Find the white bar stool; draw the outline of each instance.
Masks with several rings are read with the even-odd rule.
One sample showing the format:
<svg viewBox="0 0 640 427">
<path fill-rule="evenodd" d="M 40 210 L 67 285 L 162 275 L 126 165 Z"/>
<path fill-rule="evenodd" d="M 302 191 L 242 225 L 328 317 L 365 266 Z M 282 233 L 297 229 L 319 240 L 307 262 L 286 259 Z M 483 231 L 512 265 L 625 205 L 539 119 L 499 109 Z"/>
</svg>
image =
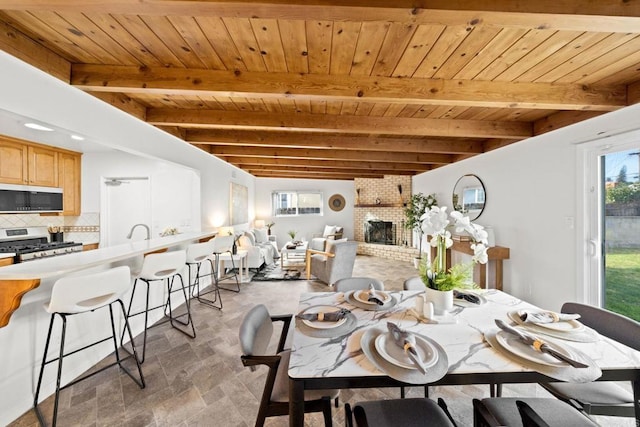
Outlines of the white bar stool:
<svg viewBox="0 0 640 427">
<path fill-rule="evenodd" d="M 130 288 L 130 269 L 126 265 L 105 271 L 79 276 L 61 278 L 54 283 L 50 301 L 44 305 L 45 310 L 52 314 L 34 400 L 34 409 L 41 425 L 45 425 L 44 419 L 38 407 L 38 400 L 45 366 L 50 363 L 58 361 L 58 366 L 52 425 L 56 426 L 59 396 L 61 390 L 77 383 L 115 365 L 119 366 L 141 388 L 145 388 L 145 383 L 135 346 L 133 348 L 133 354 L 139 374 L 140 381 L 120 363 L 127 358 L 121 359 L 119 352 L 112 305 L 118 303 L 122 311 L 125 323 L 125 330 L 131 340 L 133 339 L 130 327 L 125 312 L 125 308 L 121 298 Z M 64 352 L 67 317 L 78 314 L 90 312 L 108 306 L 111 323 L 112 335 L 81 348 L 67 353 Z M 116 358 L 115 362 L 96 371 L 81 377 L 61 387 L 61 379 L 63 358 L 104 342 L 113 339 Z M 56 315 L 62 319 L 62 325 L 59 354 L 56 358 L 47 360 L 47 356 L 54 322 Z M 86 328 L 92 328 L 89 323 Z"/>
<path fill-rule="evenodd" d="M 220 255 L 224 253 L 229 253 L 232 266 L 231 272 L 228 274 L 225 272 L 220 273 L 219 270 L 216 276 L 219 282 L 226 279 L 235 278 L 236 289 L 229 288 L 218 285 L 218 288 L 235 292 L 240 292 L 240 284 L 238 278 L 238 274 L 236 271 L 235 262 L 233 256 L 232 247 L 235 240 L 235 235 L 229 235 L 227 236 L 217 236 L 210 240 L 214 243 L 213 252 L 215 259 L 216 270 L 220 269 Z"/>
<path fill-rule="evenodd" d="M 196 334 L 190 311 L 189 297 L 182 276 L 180 272 L 184 267 L 186 263 L 186 250 L 175 251 L 160 253 L 152 253 L 145 256 L 140 273 L 136 277 L 127 314 L 128 319 L 141 314 L 145 315 L 142 357 L 139 361 L 143 363 L 145 359 L 147 336 L 147 331 L 149 327 L 159 325 L 169 321 L 173 327 L 191 338 L 195 338 Z M 164 281 L 167 287 L 167 299 L 164 304 L 154 307 L 149 307 L 149 300 L 150 288 L 151 282 Z M 146 283 L 146 302 L 145 309 L 136 313 L 131 313 L 134 298 L 139 279 Z M 173 310 L 171 304 L 171 293 L 182 291 L 185 301 L 186 312 L 178 316 L 174 316 Z M 164 313 L 168 320 L 148 326 L 148 312 L 160 308 L 164 308 Z M 180 289 L 174 289 L 173 287 L 176 276 L 180 279 L 181 286 Z M 182 328 L 176 326 L 175 322 L 185 326 L 191 326 L 191 332 Z M 187 318 L 186 322 L 178 319 L 186 315 Z"/>
<path fill-rule="evenodd" d="M 195 278 L 192 285 L 190 283 L 191 292 L 191 296 L 195 298 L 201 303 L 218 309 L 222 309 L 222 301 L 218 285 L 218 281 L 216 271 L 213 260 L 214 242 L 210 240 L 203 243 L 195 243 L 188 246 L 186 254 L 186 263 L 189 269 L 189 280 L 190 280 L 192 267 L 195 267 Z M 205 292 L 201 292 L 201 279 L 208 276 L 211 276 L 211 283 L 212 289 Z M 210 273 L 206 274 L 201 273 L 202 264 L 207 260 L 211 268 Z M 214 293 L 214 298 L 210 299 L 204 298 L 204 295 Z"/>
</svg>

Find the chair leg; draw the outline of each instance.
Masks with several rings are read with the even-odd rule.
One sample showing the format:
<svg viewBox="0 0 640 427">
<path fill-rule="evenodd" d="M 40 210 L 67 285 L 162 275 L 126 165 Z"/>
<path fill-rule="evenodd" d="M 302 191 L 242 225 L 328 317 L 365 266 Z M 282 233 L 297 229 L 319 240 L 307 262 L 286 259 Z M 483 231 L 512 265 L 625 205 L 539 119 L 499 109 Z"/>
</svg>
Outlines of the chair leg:
<svg viewBox="0 0 640 427">
<path fill-rule="evenodd" d="M 404 399 L 405 397 L 405 387 L 403 386 L 401 386 L 400 391 L 400 395 L 401 399 Z"/>
<path fill-rule="evenodd" d="M 231 251 L 229 251 L 232 267 L 233 274 L 231 274 L 227 277 L 223 275 L 225 277 L 223 278 L 228 278 L 233 277 L 235 280 L 236 289 L 226 288 L 228 287 L 219 286 L 220 289 L 222 289 L 238 293 L 240 292 L 240 283 L 238 279 L 238 274 L 235 270 L 235 262 L 233 258 L 233 255 Z M 218 265 L 219 267 L 219 254 L 216 254 L 217 258 Z"/>
<path fill-rule="evenodd" d="M 38 402 L 41 385 L 45 366 L 48 362 L 46 360 L 50 342 L 55 316 L 53 313 L 50 318 L 50 323 L 47 337 L 44 350 L 41 367 L 37 384 L 36 391 L 34 399 L 34 409 L 36 413 L 38 419 L 41 425 L 46 425 L 38 406 Z"/>
<path fill-rule="evenodd" d="M 181 274 L 176 274 L 167 280 L 168 298 L 167 303 L 169 310 L 169 317 L 171 325 L 177 330 L 188 336 L 192 338 L 196 338 L 196 333 L 194 325 L 191 314 L 189 305 L 186 305 L 186 309 L 187 321 L 183 322 L 179 320 L 180 316 L 176 317 L 173 316 L 173 311 L 171 305 L 171 295 L 174 281 L 176 276 L 180 277 L 181 287 L 185 299 L 188 298 L 184 285 L 184 281 Z M 178 327 L 174 323 L 174 321 L 185 326 L 191 325 L 191 333 L 188 332 Z"/>
<path fill-rule="evenodd" d="M 119 354 L 119 350 L 116 335 L 115 324 L 112 305 L 113 303 L 109 305 L 110 319 L 111 320 L 112 334 L 116 358 L 118 366 L 142 389 L 146 386 L 140 363 L 138 357 L 136 349 L 134 344 L 132 335 L 125 311 L 124 304 L 119 298 L 117 302 L 121 308 L 125 323 L 125 330 L 127 331 L 132 344 L 133 355 L 139 374 L 139 380 L 133 376 L 129 370 L 122 365 L 122 361 Z"/>
<path fill-rule="evenodd" d="M 345 403 L 345 427 L 353 427 L 353 416 L 350 404 L 349 403 Z"/>
<path fill-rule="evenodd" d="M 324 417 L 325 427 L 332 427 L 332 418 L 331 399 L 328 397 L 324 397 L 322 398 L 323 402 L 323 408 L 322 412 Z"/>
<path fill-rule="evenodd" d="M 218 284 L 217 273 L 215 269 L 213 261 L 210 258 L 209 261 L 211 268 L 212 285 L 213 289 L 206 292 L 202 293 L 200 287 L 200 274 L 201 264 L 202 263 L 198 264 L 195 289 L 197 289 L 197 295 L 194 297 L 201 303 L 221 310 L 223 307 L 220 291 Z M 211 299 L 204 298 L 201 296 L 210 294 L 212 293 L 213 293 L 215 298 Z"/>
</svg>

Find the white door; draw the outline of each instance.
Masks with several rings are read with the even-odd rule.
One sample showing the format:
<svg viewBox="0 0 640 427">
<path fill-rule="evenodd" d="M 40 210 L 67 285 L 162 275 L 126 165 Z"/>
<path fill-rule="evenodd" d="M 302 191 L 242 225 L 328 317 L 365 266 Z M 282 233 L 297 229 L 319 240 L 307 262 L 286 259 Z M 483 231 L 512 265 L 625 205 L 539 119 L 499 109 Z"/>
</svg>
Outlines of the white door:
<svg viewBox="0 0 640 427">
<path fill-rule="evenodd" d="M 147 235 L 145 227 L 136 227 L 131 239 L 126 239 L 133 225 L 141 223 L 151 227 L 152 222 L 151 209 L 151 186 L 149 177 L 134 177 L 136 178 L 108 179 L 103 179 L 101 211 L 102 222 L 101 233 L 101 241 L 107 243 L 103 246 L 112 246 L 133 241 L 145 239 Z"/>
<path fill-rule="evenodd" d="M 633 198 L 638 198 L 640 160 L 640 136 L 628 138 L 620 138 L 617 143 L 602 144 L 589 149 L 585 158 L 587 219 L 585 225 L 588 261 L 586 265 L 586 302 L 638 319 L 640 315 L 640 273 L 640 213 L 637 206 L 640 202 L 633 202 Z"/>
</svg>

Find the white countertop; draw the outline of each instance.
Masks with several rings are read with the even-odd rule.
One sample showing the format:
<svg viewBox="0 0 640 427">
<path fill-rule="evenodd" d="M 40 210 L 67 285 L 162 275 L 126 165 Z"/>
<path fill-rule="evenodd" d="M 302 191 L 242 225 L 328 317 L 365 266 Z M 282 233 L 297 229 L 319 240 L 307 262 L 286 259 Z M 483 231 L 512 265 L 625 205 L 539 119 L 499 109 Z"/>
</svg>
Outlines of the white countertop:
<svg viewBox="0 0 640 427">
<path fill-rule="evenodd" d="M 0 253 L 0 259 L 6 258 L 10 258 L 15 256 L 15 253 Z"/>
<path fill-rule="evenodd" d="M 44 278 L 58 276 L 96 266 L 122 260 L 150 252 L 209 237 L 213 237 L 216 233 L 215 231 L 201 231 L 199 232 L 192 232 L 140 241 L 82 252 L 75 253 L 0 267 L 0 280 L 18 280 Z"/>
</svg>

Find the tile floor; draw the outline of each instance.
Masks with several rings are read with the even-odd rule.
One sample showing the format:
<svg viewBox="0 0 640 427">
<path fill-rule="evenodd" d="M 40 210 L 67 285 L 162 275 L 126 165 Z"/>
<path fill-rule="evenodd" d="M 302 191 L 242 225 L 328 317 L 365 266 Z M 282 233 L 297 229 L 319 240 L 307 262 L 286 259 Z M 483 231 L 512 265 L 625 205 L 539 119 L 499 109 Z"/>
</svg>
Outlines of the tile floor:
<svg viewBox="0 0 640 427">
<path fill-rule="evenodd" d="M 196 302 L 192 304 L 198 337 L 192 340 L 164 324 L 150 330 L 146 360 L 143 366 L 147 387 L 141 390 L 125 375 L 113 368 L 101 373 L 62 392 L 58 422 L 62 426 L 253 426 L 264 382 L 266 367 L 254 372 L 242 366 L 239 356 L 238 329 L 246 310 L 257 303 L 264 303 L 272 314 L 293 313 L 296 309 L 300 292 L 327 290 L 327 286 L 319 282 L 301 281 L 244 283 L 240 294 L 222 291 L 224 306 L 222 311 L 209 308 Z M 387 289 L 401 289 L 403 280 L 417 273 L 411 265 L 367 256 L 358 256 L 353 276 L 370 276 L 382 279 Z M 434 387 L 430 389 L 431 397 L 445 399 L 459 426 L 472 426 L 471 398 L 488 396 L 488 386 L 471 386 Z M 333 408 L 334 426 L 344 425 L 344 402 L 350 402 L 399 397 L 399 389 L 358 389 L 341 391 L 340 408 Z M 535 384 L 505 386 L 504 395 L 547 396 L 546 392 Z M 634 420 L 598 416 L 598 422 L 607 426 L 634 426 Z M 12 423 L 12 427 L 38 425 L 33 411 L 29 411 Z M 320 414 L 306 414 L 306 426 L 322 426 L 323 422 Z M 266 426 L 288 426 L 288 417 L 267 418 Z M 46 417 L 50 419 L 53 399 L 49 398 L 41 405 Z M 422 387 L 412 387 L 406 392 L 410 397 L 422 395 Z"/>
</svg>

